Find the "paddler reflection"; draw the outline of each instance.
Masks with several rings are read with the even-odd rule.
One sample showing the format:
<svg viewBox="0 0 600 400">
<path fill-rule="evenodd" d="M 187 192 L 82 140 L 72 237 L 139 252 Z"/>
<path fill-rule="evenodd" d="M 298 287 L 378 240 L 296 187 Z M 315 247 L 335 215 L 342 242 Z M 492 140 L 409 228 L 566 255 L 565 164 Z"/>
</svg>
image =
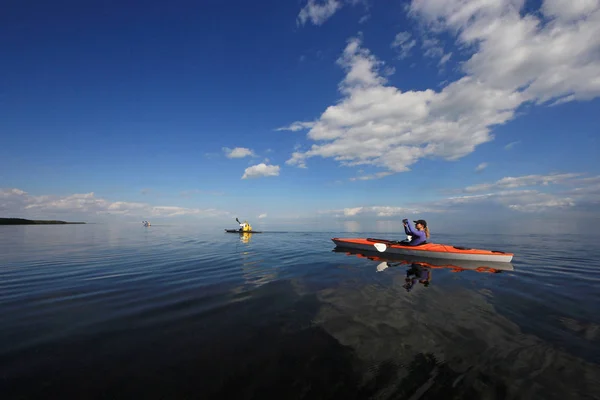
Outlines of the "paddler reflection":
<svg viewBox="0 0 600 400">
<path fill-rule="evenodd" d="M 432 269 L 428 267 L 425 263 L 412 262 L 406 272 L 405 283 L 402 287 L 406 289 L 407 292 L 410 292 L 417 283 L 421 284 L 425 287 L 429 286 L 432 279 Z M 395 266 L 406 265 L 406 263 L 399 262 L 397 263 L 392 263 L 385 261 L 378 264 L 377 269 L 378 272 L 381 272 L 389 267 Z"/>
<path fill-rule="evenodd" d="M 252 236 L 252 233 L 244 232 L 242 233 L 240 233 L 240 239 L 242 243 L 249 243 L 250 240 Z"/>
<path fill-rule="evenodd" d="M 403 286 L 409 293 L 417 282 L 425 287 L 429 286 L 432 276 L 432 272 L 430 268 L 425 267 L 418 263 L 413 263 L 409 268 L 406 273 L 405 283 Z"/>
</svg>

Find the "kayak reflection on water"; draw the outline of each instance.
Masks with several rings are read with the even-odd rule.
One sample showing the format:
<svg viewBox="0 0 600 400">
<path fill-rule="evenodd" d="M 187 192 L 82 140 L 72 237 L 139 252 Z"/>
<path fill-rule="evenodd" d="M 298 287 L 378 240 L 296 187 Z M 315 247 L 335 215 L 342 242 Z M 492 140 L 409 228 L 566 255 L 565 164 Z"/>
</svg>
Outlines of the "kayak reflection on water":
<svg viewBox="0 0 600 400">
<path fill-rule="evenodd" d="M 417 256 L 413 256 L 394 254 L 384 254 L 365 250 L 347 249 L 340 249 L 336 248 L 331 251 L 338 253 L 343 253 L 349 256 L 353 256 L 379 262 L 376 269 L 380 273 L 389 267 L 402 265 L 409 266 L 409 271 L 415 264 L 420 268 L 426 268 L 431 276 L 432 269 L 447 269 L 453 272 L 473 271 L 473 272 L 497 274 L 506 271 L 514 271 L 514 267 L 512 263 L 508 262 L 488 262 L 461 260 L 443 259 L 436 259 Z"/>
<path fill-rule="evenodd" d="M 243 243 L 248 243 L 250 240 L 252 236 L 252 233 L 244 232 L 240 234 L 240 241 Z"/>
</svg>

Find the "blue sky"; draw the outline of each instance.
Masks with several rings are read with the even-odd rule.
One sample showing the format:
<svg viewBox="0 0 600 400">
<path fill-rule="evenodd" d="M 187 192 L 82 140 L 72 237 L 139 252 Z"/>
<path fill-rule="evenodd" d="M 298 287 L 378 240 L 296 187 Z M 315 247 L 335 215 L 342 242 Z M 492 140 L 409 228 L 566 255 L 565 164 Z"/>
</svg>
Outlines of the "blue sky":
<svg viewBox="0 0 600 400">
<path fill-rule="evenodd" d="M 372 0 L 303 0 L 299 2 L 273 1 L 256 3 L 235 1 L 111 2 L 101 1 L 8 2 L 0 22 L 2 62 L 0 66 L 0 215 L 7 216 L 108 221 L 168 220 L 197 221 L 227 228 L 236 216 L 263 226 L 341 226 L 348 221 L 371 222 L 423 217 L 448 229 L 460 221 L 476 221 L 486 227 L 504 220 L 597 219 L 600 201 L 600 147 L 597 140 L 600 99 L 600 2 L 498 0 L 486 3 L 437 0 L 379 2 Z"/>
</svg>

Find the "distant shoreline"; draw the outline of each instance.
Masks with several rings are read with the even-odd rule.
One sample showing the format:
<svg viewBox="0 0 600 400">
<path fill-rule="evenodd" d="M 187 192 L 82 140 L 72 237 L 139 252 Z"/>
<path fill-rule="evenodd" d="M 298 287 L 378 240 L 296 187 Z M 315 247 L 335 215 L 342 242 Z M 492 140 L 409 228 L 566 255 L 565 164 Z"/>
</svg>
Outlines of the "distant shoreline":
<svg viewBox="0 0 600 400">
<path fill-rule="evenodd" d="M 61 224 L 59 225 L 66 224 L 86 224 L 86 222 L 70 222 L 55 220 L 33 220 L 18 218 L 0 218 L 0 225 L 46 225 Z"/>
</svg>

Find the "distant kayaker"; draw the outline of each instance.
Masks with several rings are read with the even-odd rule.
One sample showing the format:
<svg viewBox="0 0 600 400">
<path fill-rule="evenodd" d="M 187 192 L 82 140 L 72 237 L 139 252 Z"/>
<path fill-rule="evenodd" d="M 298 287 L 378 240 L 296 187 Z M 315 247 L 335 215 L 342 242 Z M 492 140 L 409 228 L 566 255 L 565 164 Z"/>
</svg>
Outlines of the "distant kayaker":
<svg viewBox="0 0 600 400">
<path fill-rule="evenodd" d="M 415 224 L 415 228 L 413 229 L 408 219 L 403 219 L 403 222 L 405 233 L 411 237 L 410 241 L 405 241 L 401 242 L 414 246 L 419 245 L 425 243 L 430 236 L 429 230 L 427 226 L 427 222 L 421 219 L 419 220 L 413 221 Z"/>
<path fill-rule="evenodd" d="M 245 223 L 241 223 L 236 217 L 236 221 L 239 223 L 240 227 L 239 231 L 242 232 L 249 232 L 253 231 L 251 225 L 246 221 L 243 222 Z"/>
</svg>

